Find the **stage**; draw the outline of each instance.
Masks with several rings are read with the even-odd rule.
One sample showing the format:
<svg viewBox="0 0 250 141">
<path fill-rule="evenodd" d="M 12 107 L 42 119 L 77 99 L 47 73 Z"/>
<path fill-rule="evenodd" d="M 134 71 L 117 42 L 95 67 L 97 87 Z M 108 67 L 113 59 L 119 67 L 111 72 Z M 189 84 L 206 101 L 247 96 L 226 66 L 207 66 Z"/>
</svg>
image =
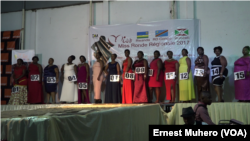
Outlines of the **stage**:
<svg viewBox="0 0 250 141">
<path fill-rule="evenodd" d="M 159 104 L 45 104 L 43 105 L 1 105 L 1 140 L 16 141 L 93 141 L 98 141 L 102 140 L 115 141 L 125 141 L 129 140 L 144 141 L 148 141 L 148 125 L 153 124 L 167 125 L 167 118 L 166 114 L 160 106 Z"/>
<path fill-rule="evenodd" d="M 179 116 L 182 114 L 182 109 L 190 106 L 193 108 L 196 103 L 164 103 L 160 104 L 54 104 L 32 105 L 1 105 L 1 140 L 6 141 L 74 141 L 97 141 L 101 140 L 116 141 L 125 141 L 129 140 L 144 141 L 148 141 L 148 125 L 158 124 L 159 125 L 183 125 L 184 123 L 183 118 Z M 216 125 L 221 120 L 237 119 L 245 124 L 250 124 L 250 103 L 228 102 L 222 103 L 212 103 L 207 109 L 212 120 Z M 162 109 L 165 105 L 168 112 L 171 108 L 171 111 L 167 113 Z"/>
</svg>

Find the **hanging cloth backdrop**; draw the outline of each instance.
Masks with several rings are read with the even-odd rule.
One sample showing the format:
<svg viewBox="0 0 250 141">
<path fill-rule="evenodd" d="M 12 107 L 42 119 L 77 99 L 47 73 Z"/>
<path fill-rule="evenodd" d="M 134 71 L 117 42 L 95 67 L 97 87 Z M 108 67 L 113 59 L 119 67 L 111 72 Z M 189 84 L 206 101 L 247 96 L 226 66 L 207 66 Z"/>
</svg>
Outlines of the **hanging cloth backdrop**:
<svg viewBox="0 0 250 141">
<path fill-rule="evenodd" d="M 188 20 L 170 20 L 154 22 L 143 23 L 135 24 L 113 25 L 99 26 L 94 26 L 90 27 L 89 32 L 89 40 L 90 38 L 89 47 L 90 46 L 88 60 L 92 63 L 96 60 L 94 56 L 97 51 L 101 52 L 103 56 L 101 59 L 105 62 L 105 64 L 109 62 L 110 58 L 113 53 L 117 54 L 117 60 L 121 65 L 123 60 L 125 59 L 124 50 L 129 48 L 130 54 L 134 62 L 136 60 L 137 52 L 142 50 L 144 53 L 144 58 L 148 60 L 149 64 L 153 59 L 153 52 L 156 50 L 160 51 L 162 60 L 168 59 L 167 58 L 166 52 L 170 50 L 175 55 L 172 57 L 178 60 L 182 57 L 181 52 L 183 48 L 187 49 L 189 53 L 189 57 L 193 60 L 196 55 L 196 49 L 199 44 L 199 38 L 200 20 Z"/>
</svg>

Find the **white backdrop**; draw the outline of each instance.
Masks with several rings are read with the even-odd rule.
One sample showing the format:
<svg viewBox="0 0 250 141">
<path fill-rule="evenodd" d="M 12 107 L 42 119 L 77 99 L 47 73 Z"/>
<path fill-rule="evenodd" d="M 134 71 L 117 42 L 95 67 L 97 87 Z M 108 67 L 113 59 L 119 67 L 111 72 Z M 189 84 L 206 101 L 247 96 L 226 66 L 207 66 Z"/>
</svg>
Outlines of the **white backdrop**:
<svg viewBox="0 0 250 141">
<path fill-rule="evenodd" d="M 103 54 L 104 61 L 109 60 L 110 56 L 114 53 L 118 56 L 116 60 L 122 65 L 122 61 L 126 59 L 124 53 L 125 49 L 130 49 L 130 55 L 134 62 L 137 58 L 137 51 L 144 51 L 144 58 L 147 59 L 149 64 L 153 59 L 153 52 L 156 50 L 160 51 L 163 61 L 167 58 L 166 51 L 173 51 L 173 57 L 177 60 L 182 57 L 181 52 L 184 48 L 188 50 L 190 59 L 196 57 L 197 52 L 196 49 L 199 43 L 199 20 L 166 20 L 164 21 L 155 22 L 151 22 L 136 24 L 124 24 L 118 25 L 98 26 L 94 26 L 90 27 L 89 32 L 89 60 L 95 61 L 94 52 L 99 51 Z M 105 41 L 100 39 L 101 36 L 105 37 Z"/>
</svg>

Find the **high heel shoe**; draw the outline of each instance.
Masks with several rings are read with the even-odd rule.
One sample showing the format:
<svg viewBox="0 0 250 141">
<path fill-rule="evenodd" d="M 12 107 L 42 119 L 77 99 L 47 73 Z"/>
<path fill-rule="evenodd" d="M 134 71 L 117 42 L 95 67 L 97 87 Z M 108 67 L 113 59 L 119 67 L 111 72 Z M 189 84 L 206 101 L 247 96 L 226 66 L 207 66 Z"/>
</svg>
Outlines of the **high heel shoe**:
<svg viewBox="0 0 250 141">
<path fill-rule="evenodd" d="M 95 103 L 99 103 L 99 100 L 98 99 L 94 99 Z"/>
<path fill-rule="evenodd" d="M 102 101 L 103 100 L 99 99 L 99 103 L 102 103 Z"/>
</svg>

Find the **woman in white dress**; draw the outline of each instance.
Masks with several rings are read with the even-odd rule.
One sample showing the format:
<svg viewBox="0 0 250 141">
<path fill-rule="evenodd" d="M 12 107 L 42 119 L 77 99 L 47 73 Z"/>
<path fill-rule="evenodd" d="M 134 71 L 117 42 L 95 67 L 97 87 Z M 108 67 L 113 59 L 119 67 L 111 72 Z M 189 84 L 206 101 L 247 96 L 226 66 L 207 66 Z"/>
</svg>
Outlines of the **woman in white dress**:
<svg viewBox="0 0 250 141">
<path fill-rule="evenodd" d="M 78 101 L 78 97 L 77 80 L 77 66 L 71 62 L 76 59 L 74 55 L 71 55 L 68 59 L 68 63 L 64 64 L 61 69 L 62 74 L 61 76 L 61 80 L 63 83 L 62 91 L 60 101 L 63 102 L 72 102 L 74 103 Z"/>
</svg>

